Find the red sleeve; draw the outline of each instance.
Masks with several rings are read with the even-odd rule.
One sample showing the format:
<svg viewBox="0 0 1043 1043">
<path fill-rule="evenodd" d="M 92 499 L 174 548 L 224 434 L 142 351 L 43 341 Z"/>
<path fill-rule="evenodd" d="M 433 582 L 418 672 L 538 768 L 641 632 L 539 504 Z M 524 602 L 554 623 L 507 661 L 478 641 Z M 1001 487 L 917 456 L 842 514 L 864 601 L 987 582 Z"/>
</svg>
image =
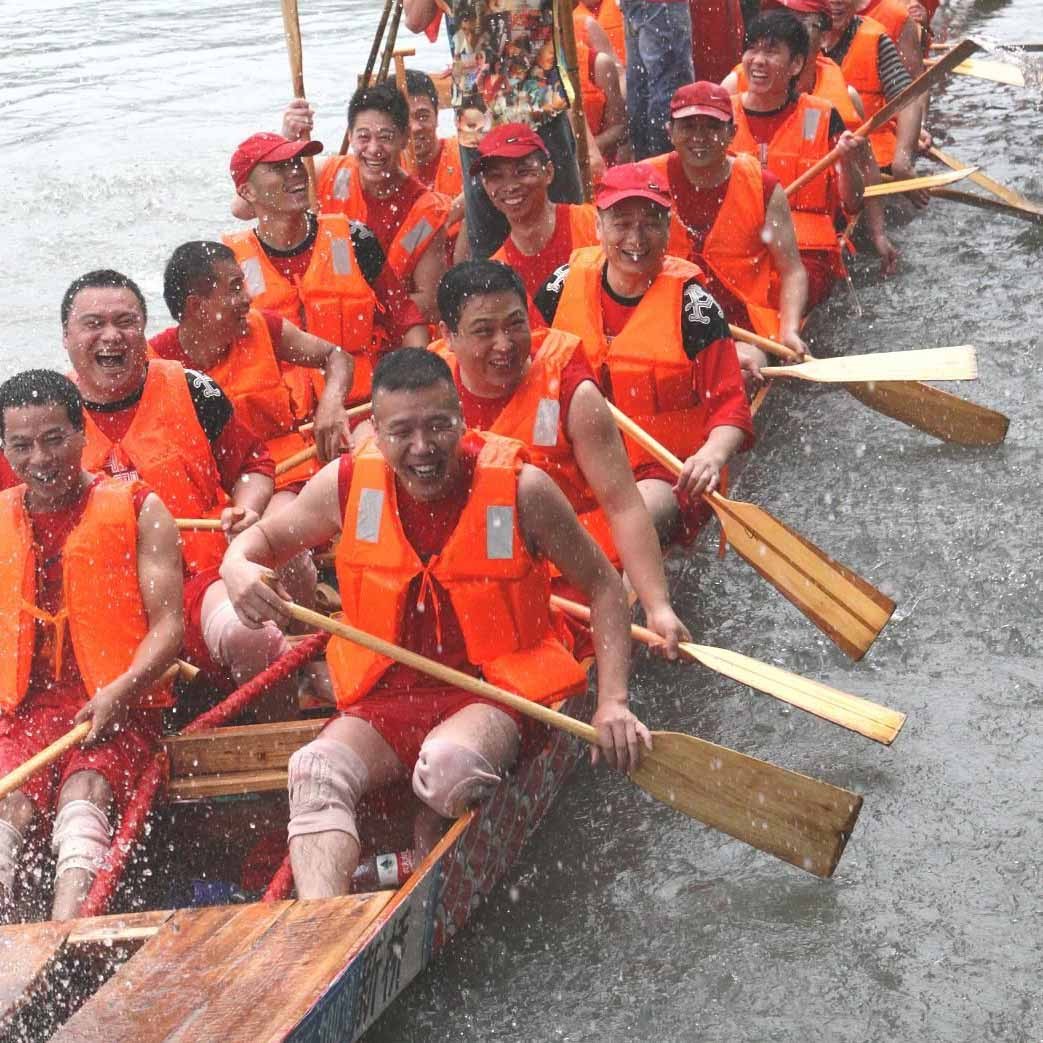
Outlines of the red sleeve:
<svg viewBox="0 0 1043 1043">
<path fill-rule="evenodd" d="M 0 491 L 21 484 L 20 480 L 11 468 L 5 456 L 0 453 Z"/>
<path fill-rule="evenodd" d="M 745 451 L 752 447 L 755 437 L 754 427 L 734 342 L 731 338 L 720 338 L 701 350 L 693 361 L 693 387 L 699 401 L 705 404 L 708 411 L 706 433 L 719 426 L 733 426 L 744 431 L 747 435 L 739 451 Z"/>
<path fill-rule="evenodd" d="M 341 518 L 345 515 L 347 503 L 353 472 L 353 455 L 349 452 L 345 452 L 339 457 L 338 478 L 338 496 Z"/>
<path fill-rule="evenodd" d="M 282 339 L 284 318 L 274 311 L 266 310 L 262 310 L 261 314 L 264 319 L 267 326 L 270 337 L 274 346 L 278 349 Z"/>
<path fill-rule="evenodd" d="M 217 438 L 211 442 L 211 448 L 220 473 L 221 483 L 226 492 L 231 494 L 240 477 L 245 474 L 257 474 L 275 480 L 275 464 L 263 440 L 259 439 L 241 420 L 236 412 L 232 417 L 226 422 Z"/>
<path fill-rule="evenodd" d="M 152 355 L 158 358 L 180 362 L 184 366 L 192 365 L 186 358 L 178 340 L 178 327 L 174 326 L 161 332 L 150 339 L 148 346 Z"/>
<path fill-rule="evenodd" d="M 778 177 L 766 167 L 762 169 L 762 179 L 764 206 L 766 211 L 769 205 L 770 200 L 776 186 L 778 186 L 782 183 Z"/>
<path fill-rule="evenodd" d="M 377 320 L 388 332 L 394 345 L 398 346 L 407 330 L 416 325 L 426 325 L 425 318 L 408 294 L 402 282 L 386 263 L 380 273 L 371 284 L 378 301 L 382 308 L 383 316 L 378 311 Z"/>
<path fill-rule="evenodd" d="M 559 398 L 562 409 L 562 416 L 568 418 L 571 406 L 572 398 L 579 386 L 584 382 L 589 380 L 597 386 L 598 382 L 580 344 L 570 360 L 563 368 L 561 373 Z"/>
</svg>

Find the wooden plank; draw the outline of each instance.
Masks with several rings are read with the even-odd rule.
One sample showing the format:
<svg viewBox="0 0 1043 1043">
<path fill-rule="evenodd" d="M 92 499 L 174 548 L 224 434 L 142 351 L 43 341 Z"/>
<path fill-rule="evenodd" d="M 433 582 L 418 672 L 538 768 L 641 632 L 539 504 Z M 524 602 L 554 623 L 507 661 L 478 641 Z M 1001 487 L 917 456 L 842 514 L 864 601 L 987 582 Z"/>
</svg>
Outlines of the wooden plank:
<svg viewBox="0 0 1043 1043">
<path fill-rule="evenodd" d="M 61 953 L 70 930 L 70 923 L 43 922 L 0 927 L 0 1027 L 29 1001 L 37 987 Z"/>
<path fill-rule="evenodd" d="M 166 738 L 163 744 L 170 758 L 172 782 L 185 778 L 232 772 L 250 772 L 285 768 L 290 755 L 315 737 L 327 722 L 322 719 L 254 725 L 224 727 L 205 732 Z"/>
<path fill-rule="evenodd" d="M 66 1043 L 144 1043 L 151 1040 L 177 1041 L 253 1041 L 280 1038 L 305 1012 L 349 959 L 356 941 L 389 901 L 394 892 L 307 902 L 256 903 L 246 906 L 180 911 L 79 1010 L 53 1038 Z"/>
<path fill-rule="evenodd" d="M 117 914 L 70 921 L 67 926 L 71 927 L 66 944 L 71 947 L 98 944 L 117 944 L 147 939 L 156 933 L 175 913 L 171 910 L 158 910 L 137 913 Z"/>
<path fill-rule="evenodd" d="M 270 771 L 221 774 L 181 780 L 170 784 L 167 791 L 168 801 L 183 801 L 209 799 L 214 797 L 266 792 L 285 791 L 287 787 L 287 772 L 285 768 Z"/>
</svg>

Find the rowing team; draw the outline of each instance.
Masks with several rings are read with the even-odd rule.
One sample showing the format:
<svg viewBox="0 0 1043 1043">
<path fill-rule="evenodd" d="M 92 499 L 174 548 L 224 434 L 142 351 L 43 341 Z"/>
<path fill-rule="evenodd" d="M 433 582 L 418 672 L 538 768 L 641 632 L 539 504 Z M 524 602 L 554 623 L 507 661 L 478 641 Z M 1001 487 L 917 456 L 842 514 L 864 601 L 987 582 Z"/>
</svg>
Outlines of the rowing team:
<svg viewBox="0 0 1043 1043">
<path fill-rule="evenodd" d="M 554 168 L 541 137 L 525 126 L 507 123 L 482 137 L 470 170 L 512 229 L 495 260 L 465 260 L 446 270 L 446 227 L 453 205 L 399 171 L 410 115 L 399 93 L 383 86 L 359 90 L 348 111 L 355 156 L 330 160 L 318 173 L 320 212 L 311 210 L 305 160 L 320 144 L 259 133 L 237 148 L 230 167 L 242 211 L 257 218 L 253 230 L 177 248 L 164 271 L 164 298 L 178 325 L 145 342 L 146 302 L 133 280 L 107 269 L 76 278 L 61 301 L 61 323 L 73 377 L 27 370 L 0 387 L 0 429 L 11 485 L 0 497 L 0 664 L 0 771 L 9 772 L 81 720 L 93 724 L 87 742 L 0 803 L 0 894 L 9 905 L 28 830 L 52 817 L 57 871 L 53 916 L 74 916 L 159 738 L 160 712 L 173 698 L 162 679 L 179 651 L 227 689 L 245 683 L 288 651 L 289 600 L 314 605 L 317 575 L 310 550 L 333 545 L 344 616 L 358 627 L 546 704 L 585 687 L 578 637 L 550 609 L 550 589 L 570 590 L 590 604 L 597 673 L 596 754 L 624 772 L 638 764 L 649 733 L 628 709 L 628 610 L 622 570 L 670 658 L 688 634 L 669 603 L 660 545 L 689 542 L 705 517 L 704 496 L 720 487 L 728 461 L 754 439 L 743 374 L 756 383 L 760 357 L 730 337 L 728 319 L 739 319 L 803 352 L 798 330 L 809 299 L 806 268 L 839 269 L 834 207 L 858 208 L 860 142 L 835 126 L 831 104 L 810 93 L 785 101 L 810 47 L 804 21 L 783 10 L 754 21 L 747 90 L 735 100 L 713 83 L 687 84 L 673 98 L 670 132 L 678 151 L 656 161 L 608 168 L 591 207 L 550 204 Z M 346 893 L 359 855 L 355 808 L 365 792 L 407 775 L 437 822 L 480 800 L 543 734 L 523 717 L 334 638 L 325 657 L 336 717 L 289 761 L 290 853 L 300 897 Z M 618 436 L 608 398 L 684 462 L 679 477 Z M 788 202 L 782 188 L 838 140 L 842 160 Z M 276 684 L 252 719 L 289 718 L 298 704 L 295 678 Z M 777 90 L 785 103 L 768 121 L 752 119 L 749 105 Z M 372 416 L 349 432 L 345 407 L 368 402 Z M 177 519 L 219 519 L 220 533 L 187 526 L 179 541 Z M 311 115 L 296 103 L 286 117 L 295 133 Z"/>
</svg>

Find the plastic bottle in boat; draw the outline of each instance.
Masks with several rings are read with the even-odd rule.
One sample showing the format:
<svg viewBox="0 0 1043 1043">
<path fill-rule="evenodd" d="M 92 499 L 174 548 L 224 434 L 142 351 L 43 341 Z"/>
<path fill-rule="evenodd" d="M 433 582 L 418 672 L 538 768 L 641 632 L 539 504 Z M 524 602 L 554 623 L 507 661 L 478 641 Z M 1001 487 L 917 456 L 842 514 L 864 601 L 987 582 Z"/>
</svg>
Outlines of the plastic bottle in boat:
<svg viewBox="0 0 1043 1043">
<path fill-rule="evenodd" d="M 356 892 L 390 889 L 399 887 L 409 878 L 415 867 L 414 852 L 408 851 L 383 853 L 361 860 L 352 878 L 352 890 Z"/>
</svg>

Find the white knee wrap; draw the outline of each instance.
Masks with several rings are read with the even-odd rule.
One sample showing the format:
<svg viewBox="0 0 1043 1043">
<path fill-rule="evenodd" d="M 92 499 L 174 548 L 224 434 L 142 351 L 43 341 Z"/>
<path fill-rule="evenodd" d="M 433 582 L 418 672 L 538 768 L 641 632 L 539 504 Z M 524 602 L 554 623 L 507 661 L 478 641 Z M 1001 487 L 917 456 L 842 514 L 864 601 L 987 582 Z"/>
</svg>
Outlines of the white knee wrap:
<svg viewBox="0 0 1043 1043">
<path fill-rule="evenodd" d="M 227 668 L 238 685 L 246 683 L 290 649 L 284 635 L 274 623 L 269 622 L 259 629 L 252 629 L 246 626 L 238 619 L 230 602 L 226 601 L 221 603 L 206 621 L 203 631 L 204 642 L 213 660 Z"/>
<path fill-rule="evenodd" d="M 369 774 L 365 762 L 345 744 L 331 739 L 319 737 L 294 753 L 288 762 L 289 818 L 288 837 L 330 831 L 344 832 L 359 840 L 354 811 L 365 790 Z"/>
<path fill-rule="evenodd" d="M 24 841 L 22 833 L 9 823 L 0 819 L 0 887 L 9 893 L 12 889 Z"/>
<path fill-rule="evenodd" d="M 112 830 L 107 817 L 96 805 L 87 800 L 72 800 L 59 810 L 56 815 L 52 837 L 52 852 L 57 856 L 56 877 L 71 869 L 81 869 L 93 873 L 97 872 L 111 844 Z"/>
<path fill-rule="evenodd" d="M 472 805 L 486 799 L 501 780 L 486 757 L 477 751 L 447 740 L 433 739 L 424 742 L 413 772 L 412 786 L 417 796 L 443 817 L 455 818 Z"/>
</svg>

